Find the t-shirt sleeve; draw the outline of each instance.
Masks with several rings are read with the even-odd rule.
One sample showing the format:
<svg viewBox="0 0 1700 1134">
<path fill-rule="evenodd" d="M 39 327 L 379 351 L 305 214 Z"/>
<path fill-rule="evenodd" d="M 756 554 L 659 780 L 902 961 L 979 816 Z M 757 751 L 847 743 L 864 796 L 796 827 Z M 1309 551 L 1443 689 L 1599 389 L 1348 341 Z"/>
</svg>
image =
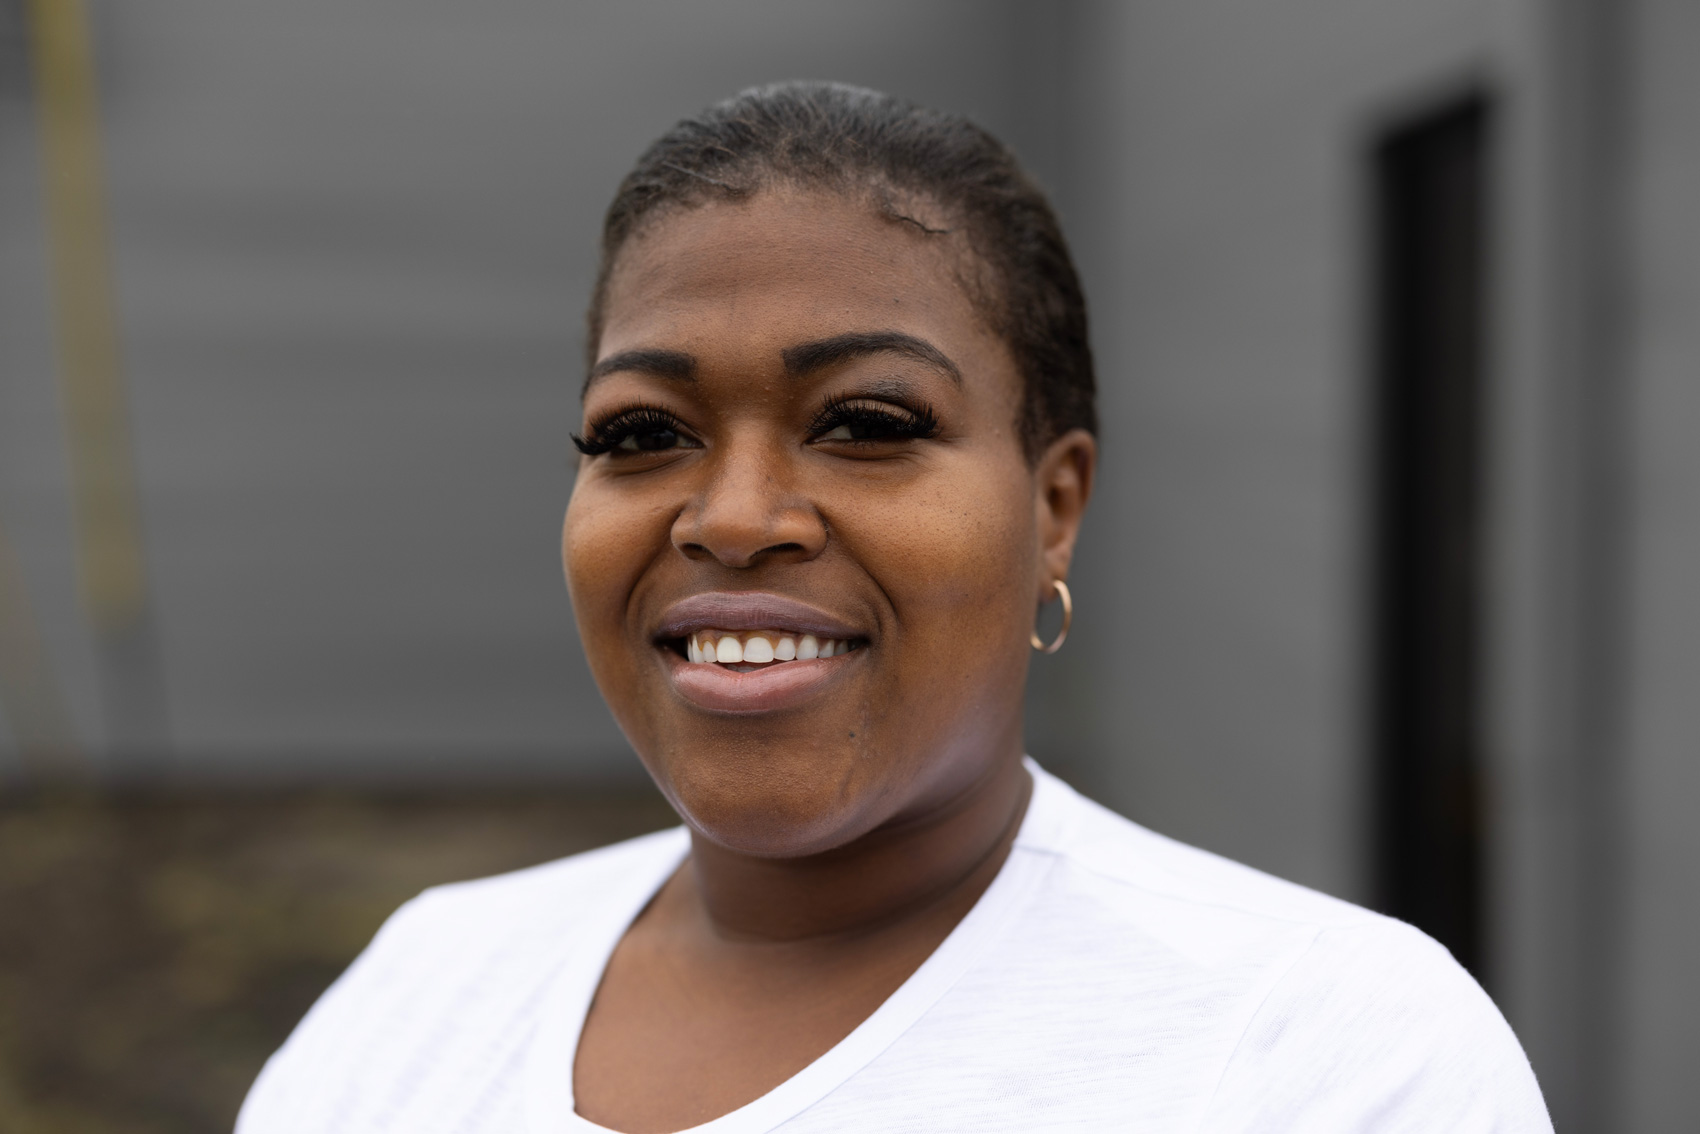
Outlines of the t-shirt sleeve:
<svg viewBox="0 0 1700 1134">
<path fill-rule="evenodd" d="M 1227 1063 L 1201 1128 L 1213 1134 L 1248 1132 L 1444 1131 L 1468 1134 L 1551 1132 L 1551 1123 L 1530 1065 L 1508 1024 L 1480 987 L 1438 943 L 1401 922 L 1379 920 L 1355 926 L 1325 929 L 1274 986 L 1252 1016 Z"/>
</svg>

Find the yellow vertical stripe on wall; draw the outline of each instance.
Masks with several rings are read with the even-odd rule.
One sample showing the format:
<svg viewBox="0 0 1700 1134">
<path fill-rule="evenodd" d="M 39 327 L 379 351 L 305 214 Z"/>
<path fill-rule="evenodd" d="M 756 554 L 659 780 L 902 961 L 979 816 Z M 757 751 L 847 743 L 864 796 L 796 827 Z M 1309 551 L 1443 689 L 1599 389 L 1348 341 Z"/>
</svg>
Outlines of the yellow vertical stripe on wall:
<svg viewBox="0 0 1700 1134">
<path fill-rule="evenodd" d="M 125 398 L 122 387 L 104 208 L 97 87 L 88 16 L 83 0 L 31 0 L 29 8 L 33 63 L 42 142 L 47 230 L 61 395 L 66 421 L 78 545 L 79 583 L 89 615 L 99 630 L 119 630 L 139 619 L 145 606 L 144 572 Z"/>
</svg>

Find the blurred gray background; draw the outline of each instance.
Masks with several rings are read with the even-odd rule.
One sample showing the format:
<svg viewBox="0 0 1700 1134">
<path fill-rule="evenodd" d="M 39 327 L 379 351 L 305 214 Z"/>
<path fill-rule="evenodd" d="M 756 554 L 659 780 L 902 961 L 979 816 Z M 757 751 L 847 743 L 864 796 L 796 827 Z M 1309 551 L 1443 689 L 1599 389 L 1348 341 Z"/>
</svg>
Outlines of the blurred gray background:
<svg viewBox="0 0 1700 1134">
<path fill-rule="evenodd" d="M 0 795 L 81 778 L 109 797 L 319 791 L 620 793 L 642 776 L 589 680 L 558 571 L 558 524 L 569 493 L 586 304 L 601 210 L 641 147 L 681 115 L 753 83 L 786 77 L 839 78 L 971 115 L 1012 144 L 1057 203 L 1087 283 L 1102 392 L 1104 467 L 1073 585 L 1081 619 L 1062 654 L 1034 662 L 1030 750 L 1089 793 L 1153 828 L 1315 887 L 1413 918 L 1469 958 L 1527 1046 L 1561 1130 L 1684 1129 L 1700 1106 L 1700 617 L 1700 12 L 1692 0 L 770 0 L 434 3 L 0 1 Z M 1388 425 L 1399 385 L 1465 391 L 1441 442 Z M 1405 594 L 1426 595 L 1459 632 L 1407 683 Z M 1439 583 L 1407 578 L 1398 532 L 1453 532 Z M 1398 722 L 1449 704 L 1461 724 L 1430 754 Z M 1459 190 L 1426 212 L 1406 184 L 1426 169 Z M 1400 367 L 1433 326 L 1441 382 Z M 1405 811 L 1390 786 L 1421 781 L 1441 803 Z M 1442 267 L 1410 269 L 1399 248 L 1453 247 Z M 78 58 L 92 63 L 93 111 L 77 112 Z M 73 345 L 111 333 L 113 355 L 79 362 Z"/>
</svg>

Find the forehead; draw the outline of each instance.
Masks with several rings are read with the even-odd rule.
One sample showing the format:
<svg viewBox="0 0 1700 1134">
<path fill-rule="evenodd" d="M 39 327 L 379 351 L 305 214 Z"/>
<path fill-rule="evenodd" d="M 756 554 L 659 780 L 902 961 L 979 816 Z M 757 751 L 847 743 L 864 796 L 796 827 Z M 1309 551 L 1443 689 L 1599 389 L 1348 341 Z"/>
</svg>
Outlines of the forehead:
<svg viewBox="0 0 1700 1134">
<path fill-rule="evenodd" d="M 782 350 L 789 342 L 850 331 L 893 329 L 935 340 L 948 351 L 1005 353 L 971 298 L 968 282 L 973 263 L 965 232 L 919 205 L 903 219 L 860 197 L 779 188 L 740 202 L 714 202 L 666 213 L 641 230 L 621 252 L 610 277 L 598 356 L 666 341 L 685 350 L 740 346 Z"/>
</svg>

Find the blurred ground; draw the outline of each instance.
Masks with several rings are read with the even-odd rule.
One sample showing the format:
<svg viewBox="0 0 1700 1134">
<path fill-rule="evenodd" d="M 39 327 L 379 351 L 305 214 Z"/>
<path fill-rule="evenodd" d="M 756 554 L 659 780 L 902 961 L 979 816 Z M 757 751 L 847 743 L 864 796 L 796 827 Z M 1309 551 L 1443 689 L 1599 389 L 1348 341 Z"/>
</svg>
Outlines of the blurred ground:
<svg viewBox="0 0 1700 1134">
<path fill-rule="evenodd" d="M 10 1134 L 193 1134 L 229 1131 L 243 1095 L 264 1060 L 397 905 L 429 885 L 526 866 L 676 823 L 658 794 L 568 792 L 556 789 L 507 794 L 428 795 L 299 793 L 292 795 L 38 794 L 0 799 L 0 1131 Z"/>
</svg>

